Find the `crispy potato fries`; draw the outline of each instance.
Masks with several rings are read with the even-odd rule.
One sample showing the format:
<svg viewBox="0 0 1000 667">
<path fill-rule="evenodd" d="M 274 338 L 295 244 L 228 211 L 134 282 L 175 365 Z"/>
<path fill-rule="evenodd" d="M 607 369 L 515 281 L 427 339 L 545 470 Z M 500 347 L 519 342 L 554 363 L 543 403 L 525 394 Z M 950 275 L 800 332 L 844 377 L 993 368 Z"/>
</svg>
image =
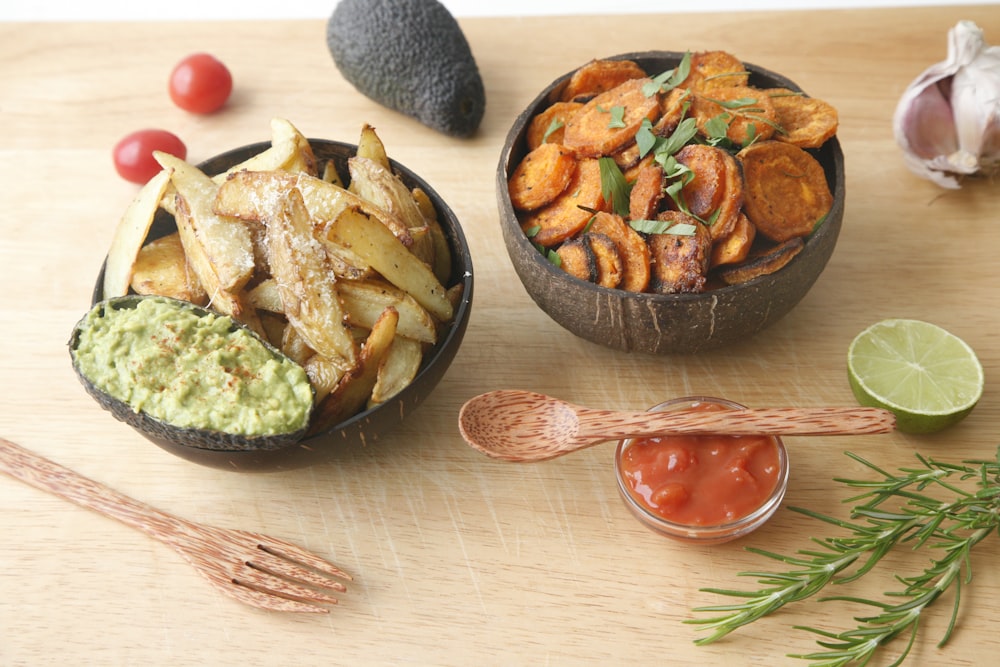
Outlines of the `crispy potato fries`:
<svg viewBox="0 0 1000 667">
<path fill-rule="evenodd" d="M 577 278 L 606 287 L 638 292 L 692 293 L 743 282 L 780 270 L 804 247 L 802 240 L 821 224 L 834 203 L 823 168 L 810 150 L 818 148 L 837 134 L 838 112 L 828 103 L 785 88 L 754 88 L 745 64 L 725 50 L 685 54 L 677 66 L 665 72 L 647 72 L 630 59 L 594 60 L 577 69 L 535 114 L 525 131 L 525 153 L 512 168 L 507 180 L 509 198 L 523 231 L 547 258 Z"/>
<path fill-rule="evenodd" d="M 306 369 L 317 398 L 310 433 L 320 432 L 396 395 L 414 379 L 428 350 L 451 322 L 462 285 L 445 286 L 451 275 L 451 250 L 430 198 L 421 189 L 410 191 L 393 170 L 384 146 L 372 127 L 364 125 L 355 156 L 349 159 L 347 180 L 332 160 L 319 165 L 307 139 L 286 119 L 271 121 L 271 146 L 222 174 L 208 175 L 189 163 L 166 154 L 155 155 L 164 170 L 142 188 L 117 227 L 105 266 L 104 299 L 132 292 L 169 296 L 209 306 L 244 323 Z M 161 208 L 175 216 L 177 232 L 151 241 L 147 239 L 153 218 Z"/>
</svg>

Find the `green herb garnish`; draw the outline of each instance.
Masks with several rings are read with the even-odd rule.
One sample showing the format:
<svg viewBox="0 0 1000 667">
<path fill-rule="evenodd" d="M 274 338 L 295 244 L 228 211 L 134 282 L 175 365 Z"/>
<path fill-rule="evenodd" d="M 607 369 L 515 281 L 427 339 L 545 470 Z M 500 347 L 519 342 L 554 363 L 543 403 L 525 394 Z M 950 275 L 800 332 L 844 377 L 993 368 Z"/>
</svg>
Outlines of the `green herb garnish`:
<svg viewBox="0 0 1000 667">
<path fill-rule="evenodd" d="M 700 625 L 712 634 L 694 642 L 700 645 L 709 644 L 791 602 L 804 600 L 835 584 L 847 584 L 872 571 L 885 556 L 901 545 L 930 556 L 930 564 L 910 576 L 895 575 L 900 588 L 886 593 L 887 600 L 873 600 L 840 594 L 818 599 L 845 601 L 873 607 L 874 613 L 855 617 L 857 627 L 837 633 L 810 627 L 796 627 L 819 636 L 820 651 L 790 656 L 825 666 L 867 665 L 877 652 L 901 636 L 908 640 L 892 665 L 902 664 L 915 640 L 922 614 L 946 591 L 954 591 L 950 620 L 938 645 L 943 647 L 958 625 L 962 584 L 971 582 L 971 551 L 977 544 L 1000 530 L 1000 449 L 995 459 L 952 464 L 916 455 L 921 467 L 901 468 L 896 474 L 885 471 L 855 454 L 846 454 L 880 476 L 876 481 L 844 479 L 834 480 L 864 492 L 845 501 L 857 503 L 847 521 L 800 508 L 789 509 L 847 531 L 847 535 L 813 540 L 814 546 L 786 556 L 753 547 L 747 550 L 791 567 L 779 572 L 743 572 L 741 576 L 755 577 L 761 588 L 755 592 L 712 588 L 704 591 L 737 598 L 733 603 L 696 609 L 716 616 L 685 621 Z"/>
<path fill-rule="evenodd" d="M 605 201 L 610 201 L 615 213 L 624 217 L 628 216 L 630 191 L 631 187 L 626 180 L 623 173 L 613 158 L 607 157 L 598 157 L 602 191 Z"/>
</svg>

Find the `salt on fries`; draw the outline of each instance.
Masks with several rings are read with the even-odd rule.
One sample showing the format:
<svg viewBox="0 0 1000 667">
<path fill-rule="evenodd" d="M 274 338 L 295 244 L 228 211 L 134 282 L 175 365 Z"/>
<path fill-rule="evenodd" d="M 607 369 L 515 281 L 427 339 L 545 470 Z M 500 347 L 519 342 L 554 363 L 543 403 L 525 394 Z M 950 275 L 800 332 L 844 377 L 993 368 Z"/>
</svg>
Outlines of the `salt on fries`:
<svg viewBox="0 0 1000 667">
<path fill-rule="evenodd" d="M 141 189 L 118 225 L 107 257 L 103 288 L 104 299 L 128 293 L 157 294 L 208 305 L 244 323 L 305 368 L 317 394 L 311 433 L 319 432 L 392 397 L 414 380 L 425 354 L 451 322 L 462 287 L 445 288 L 451 272 L 451 252 L 433 205 L 423 190 L 410 190 L 393 170 L 382 142 L 370 125 L 363 126 L 356 155 L 348 159 L 348 187 L 332 161 L 319 165 L 308 140 L 286 119 L 271 121 L 271 146 L 219 175 L 210 176 L 185 161 L 166 154 L 155 155 L 164 170 Z M 178 231 L 146 244 L 151 223 L 160 208 L 174 215 Z"/>
</svg>

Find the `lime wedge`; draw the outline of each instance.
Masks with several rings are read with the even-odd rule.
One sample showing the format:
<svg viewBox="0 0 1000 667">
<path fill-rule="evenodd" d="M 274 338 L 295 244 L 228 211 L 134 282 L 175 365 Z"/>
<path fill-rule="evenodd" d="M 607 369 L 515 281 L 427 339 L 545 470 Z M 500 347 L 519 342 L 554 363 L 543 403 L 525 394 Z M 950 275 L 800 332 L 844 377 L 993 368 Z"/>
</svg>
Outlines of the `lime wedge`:
<svg viewBox="0 0 1000 667">
<path fill-rule="evenodd" d="M 896 415 L 898 430 L 909 433 L 929 433 L 941 430 L 960 421 L 970 413 L 982 395 L 984 384 L 983 369 L 974 351 L 964 341 L 940 327 L 923 321 L 906 319 L 886 319 L 865 329 L 852 342 L 848 351 L 848 376 L 852 391 L 860 404 L 888 409 Z"/>
</svg>

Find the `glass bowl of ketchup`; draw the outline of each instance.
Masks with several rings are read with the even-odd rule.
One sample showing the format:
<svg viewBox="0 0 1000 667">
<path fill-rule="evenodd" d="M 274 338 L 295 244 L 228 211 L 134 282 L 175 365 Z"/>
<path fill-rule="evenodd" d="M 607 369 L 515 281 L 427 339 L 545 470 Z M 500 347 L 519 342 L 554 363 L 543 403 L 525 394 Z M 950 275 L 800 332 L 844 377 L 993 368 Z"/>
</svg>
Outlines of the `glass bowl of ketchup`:
<svg viewBox="0 0 1000 667">
<path fill-rule="evenodd" d="M 775 436 L 675 435 L 629 439 L 620 442 L 615 451 L 615 469 L 619 490 L 624 503 L 640 522 L 660 534 L 686 542 L 712 544 L 730 541 L 748 534 L 765 523 L 779 507 L 785 495 L 789 476 L 789 465 L 787 452 L 780 438 Z M 674 399 L 652 407 L 649 411 L 744 409 L 743 405 L 719 398 L 694 396 Z"/>
</svg>

